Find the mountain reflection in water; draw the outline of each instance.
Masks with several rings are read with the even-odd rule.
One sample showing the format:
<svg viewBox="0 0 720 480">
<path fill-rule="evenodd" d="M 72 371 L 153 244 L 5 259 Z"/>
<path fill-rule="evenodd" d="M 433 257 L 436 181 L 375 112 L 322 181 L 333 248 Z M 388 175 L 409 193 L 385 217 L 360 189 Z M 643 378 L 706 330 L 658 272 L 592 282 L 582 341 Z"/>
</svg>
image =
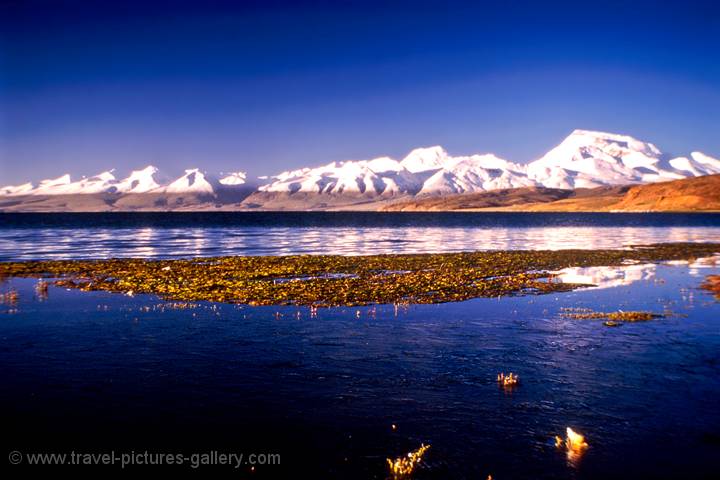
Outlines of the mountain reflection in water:
<svg viewBox="0 0 720 480">
<path fill-rule="evenodd" d="M 0 260 L 111 258 L 116 257 L 169 258 L 204 256 L 326 254 L 357 255 L 521 249 L 583 249 L 622 248 L 628 245 L 667 242 L 708 242 L 720 239 L 720 226 L 640 226 L 609 228 L 605 226 L 544 226 L 540 225 L 507 227 L 463 226 L 392 227 L 376 226 L 320 226 L 298 227 L 276 226 L 208 226 L 173 228 L 153 226 L 126 226 L 120 221 L 115 228 L 67 227 L 49 227 L 41 225 L 19 228 L 0 224 Z"/>
</svg>

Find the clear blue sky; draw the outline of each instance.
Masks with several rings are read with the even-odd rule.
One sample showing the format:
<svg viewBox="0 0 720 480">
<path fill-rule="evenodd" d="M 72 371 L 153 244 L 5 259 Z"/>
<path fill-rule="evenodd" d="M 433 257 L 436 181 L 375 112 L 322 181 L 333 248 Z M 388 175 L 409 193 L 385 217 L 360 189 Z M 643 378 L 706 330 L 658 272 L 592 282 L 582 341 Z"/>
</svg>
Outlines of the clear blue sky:
<svg viewBox="0 0 720 480">
<path fill-rule="evenodd" d="M 91 174 L 114 167 L 122 174 L 151 162 L 172 175 L 194 165 L 213 171 L 246 170 L 257 176 L 295 167 L 384 155 L 400 157 L 414 147 L 441 144 L 454 154 L 490 152 L 523 163 L 541 155 L 575 128 L 596 129 L 630 134 L 653 142 L 669 153 L 685 154 L 693 148 L 720 157 L 720 7 L 711 2 L 679 1 L 630 2 L 597 1 L 389 2 L 238 2 L 64 1 L 0 0 L 0 185 L 64 174 Z"/>
</svg>

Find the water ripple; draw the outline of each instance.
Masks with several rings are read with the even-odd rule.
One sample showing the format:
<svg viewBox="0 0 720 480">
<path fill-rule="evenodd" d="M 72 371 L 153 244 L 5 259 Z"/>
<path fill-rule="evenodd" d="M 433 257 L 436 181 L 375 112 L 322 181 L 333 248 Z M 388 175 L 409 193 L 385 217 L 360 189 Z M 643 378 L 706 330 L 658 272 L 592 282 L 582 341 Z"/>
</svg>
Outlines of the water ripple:
<svg viewBox="0 0 720 480">
<path fill-rule="evenodd" d="M 338 254 L 351 255 L 401 253 L 450 252 L 476 250 L 512 249 L 620 248 L 629 244 L 660 242 L 689 242 L 716 241 L 720 236 L 720 215 L 651 214 L 426 214 L 316 213 L 269 213 L 260 215 L 178 214 L 0 214 L 0 260 L 133 257 L 164 258 L 228 255 Z"/>
</svg>

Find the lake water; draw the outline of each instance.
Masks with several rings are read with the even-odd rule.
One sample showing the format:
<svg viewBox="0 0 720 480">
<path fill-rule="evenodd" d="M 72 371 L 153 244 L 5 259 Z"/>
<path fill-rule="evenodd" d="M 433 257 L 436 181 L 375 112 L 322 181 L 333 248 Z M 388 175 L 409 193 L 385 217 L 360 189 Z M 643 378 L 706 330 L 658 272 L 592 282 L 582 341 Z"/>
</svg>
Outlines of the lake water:
<svg viewBox="0 0 720 480">
<path fill-rule="evenodd" d="M 719 241 L 720 237 L 720 214 L 631 214 L 501 213 L 385 213 L 359 212 L 265 213 L 255 213 L 0 214 L 0 260 L 59 259 L 128 257 L 158 258 L 233 255 L 337 254 L 349 255 L 462 251 L 498 249 L 620 248 L 631 243 Z"/>
<path fill-rule="evenodd" d="M 720 303 L 699 286 L 707 274 L 720 274 L 717 258 L 686 263 L 566 269 L 564 280 L 590 282 L 598 286 L 564 293 L 473 300 L 451 304 L 318 309 L 290 307 L 256 307 L 200 302 L 183 309 L 150 295 L 129 296 L 50 287 L 47 298 L 37 295 L 33 279 L 10 279 L 0 285 L 0 291 L 18 290 L 18 305 L 0 305 L 0 403 L 5 451 L 166 452 L 281 453 L 281 465 L 203 468 L 198 470 L 255 478 L 389 478 L 385 458 L 400 456 L 425 444 L 432 445 L 413 478 L 575 479 L 585 478 L 713 478 L 720 452 Z M 610 246 L 661 241 L 718 241 L 719 217 L 712 215 L 540 215 L 382 215 L 378 217 L 324 214 L 241 217 L 189 215 L 121 217 L 114 223 L 105 215 L 2 216 L 2 259 L 132 256 L 166 257 L 239 253 L 366 253 L 377 252 Z M 597 311 L 636 310 L 673 313 L 655 320 L 608 329 L 601 321 L 564 318 L 564 308 L 590 308 Z M 585 434 L 590 447 L 580 458 L 569 458 L 551 442 L 569 426 Z M 495 376 L 502 371 L 520 374 L 520 386 L 508 392 L 498 387 Z M 382 235 L 405 236 L 408 241 L 387 244 Z M 194 240 L 177 238 L 192 226 Z"/>
</svg>

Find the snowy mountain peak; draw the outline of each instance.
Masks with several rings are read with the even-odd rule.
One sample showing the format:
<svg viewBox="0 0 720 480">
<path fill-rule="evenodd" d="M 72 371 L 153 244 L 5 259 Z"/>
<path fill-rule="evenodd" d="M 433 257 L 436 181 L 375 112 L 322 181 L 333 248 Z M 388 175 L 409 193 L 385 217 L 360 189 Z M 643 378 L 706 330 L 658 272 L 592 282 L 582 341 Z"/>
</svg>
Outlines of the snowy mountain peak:
<svg viewBox="0 0 720 480">
<path fill-rule="evenodd" d="M 499 189 L 523 187 L 535 185 L 532 181 L 527 178 L 524 172 L 524 167 L 500 158 L 492 154 L 486 154 L 463 157 L 448 157 L 440 168 L 425 181 L 419 193 L 424 194 L 437 194 L 478 192 Z"/>
<path fill-rule="evenodd" d="M 153 165 L 149 165 L 144 168 L 139 170 L 135 170 L 131 172 L 131 177 L 140 178 L 146 178 L 151 177 L 159 173 L 159 169 Z"/>
<path fill-rule="evenodd" d="M 122 193 L 147 193 L 160 187 L 160 183 L 158 177 L 159 170 L 155 167 L 150 165 L 142 169 L 133 171 L 129 176 L 116 184 L 114 191 Z"/>
<path fill-rule="evenodd" d="M 653 155 L 657 156 L 661 154 L 660 150 L 653 144 L 641 141 L 630 136 L 597 131 L 584 130 L 576 129 L 560 144 L 571 144 L 577 146 L 590 146 L 603 147 L 607 148 L 613 146 L 621 150 L 628 150 L 641 152 L 647 155 Z"/>
<path fill-rule="evenodd" d="M 71 183 L 71 178 L 70 174 L 65 174 L 61 176 L 53 179 L 45 179 L 40 182 L 39 188 L 51 188 L 53 187 L 67 185 Z"/>
<path fill-rule="evenodd" d="M 391 195 L 416 191 L 419 187 L 414 179 L 397 160 L 387 157 L 379 157 L 369 160 L 333 162 L 323 166 L 314 168 L 305 168 L 284 172 L 275 176 L 264 178 L 270 182 L 259 187 L 259 191 L 268 192 L 285 192 L 290 193 L 303 192 L 332 194 Z"/>
<path fill-rule="evenodd" d="M 115 177 L 113 173 L 115 169 L 111 169 L 111 170 L 103 172 L 90 178 L 90 180 L 99 181 L 109 182 L 115 180 Z"/>
<path fill-rule="evenodd" d="M 691 152 L 691 158 L 695 161 L 710 168 L 715 169 L 720 169 L 720 160 L 711 157 L 703 153 L 698 151 L 693 151 L 695 152 Z"/>
<path fill-rule="evenodd" d="M 433 146 L 431 147 L 418 148 L 411 151 L 400 163 L 405 169 L 412 173 L 416 173 L 441 168 L 448 158 L 447 152 L 440 146 Z"/>
<path fill-rule="evenodd" d="M 185 170 L 185 174 L 173 182 L 165 188 L 165 192 L 170 193 L 197 193 L 212 194 L 214 193 L 214 189 L 211 183 L 209 182 L 204 173 L 197 168 Z"/>
<path fill-rule="evenodd" d="M 263 181 L 256 191 L 293 195 L 300 192 L 305 194 L 362 196 L 364 201 L 403 195 L 429 195 L 474 192 L 532 186 L 568 189 L 653 182 L 720 173 L 720 160 L 697 151 L 674 158 L 665 155 L 653 144 L 625 135 L 586 130 L 574 130 L 555 147 L 538 159 L 525 165 L 511 162 L 490 153 L 451 157 L 440 145 L 414 149 L 400 161 L 386 156 L 363 160 L 336 161 L 316 168 L 307 167 L 283 172 L 274 176 L 260 177 Z M 117 181 L 112 170 L 73 182 L 69 174 L 46 180 L 35 186 L 31 183 L 0 188 L 0 195 L 9 196 L 93 193 L 130 194 L 141 193 L 186 193 L 224 197 L 231 193 L 242 193 L 256 188 L 254 181 L 248 186 L 245 172 L 233 172 L 214 177 L 197 168 L 189 169 L 180 177 L 171 182 L 163 181 L 157 168 L 151 165 L 133 172 L 126 178 Z"/>
<path fill-rule="evenodd" d="M 104 192 L 111 188 L 116 182 L 115 176 L 113 175 L 112 171 L 107 171 L 88 178 L 83 178 L 76 182 L 69 184 L 66 194 L 82 193 L 87 194 Z"/>
<path fill-rule="evenodd" d="M 689 158 L 667 159 L 656 146 L 629 136 L 589 130 L 574 130 L 561 143 L 539 159 L 526 165 L 517 164 L 490 154 L 452 157 L 440 146 L 413 149 L 401 162 L 388 157 L 362 161 L 333 162 L 322 167 L 300 169 L 267 178 L 267 182 L 259 191 L 292 193 L 301 192 L 324 194 L 376 192 L 381 195 L 389 193 L 434 194 L 476 192 L 530 186 L 539 186 L 570 189 L 672 180 L 691 176 L 720 173 L 720 165 L 717 160 L 697 152 L 692 153 Z"/>
<path fill-rule="evenodd" d="M 247 180 L 247 176 L 246 172 L 238 171 L 239 172 L 234 172 L 223 174 L 222 178 L 219 181 L 220 184 L 231 186 L 236 185 L 240 185 L 245 184 Z"/>
<path fill-rule="evenodd" d="M 528 164 L 528 176 L 539 184 L 549 187 L 560 188 L 596 187 L 602 185 L 610 185 L 649 182 L 682 178 L 686 175 L 677 171 L 665 161 L 662 153 L 655 145 L 635 139 L 631 136 L 584 130 L 575 130 L 557 146 L 539 159 Z"/>
<path fill-rule="evenodd" d="M 30 182 L 28 182 L 23 184 L 15 186 L 6 186 L 0 188 L 0 195 L 5 195 L 9 196 L 16 195 L 26 195 L 31 193 L 34 187 L 34 185 Z"/>
<path fill-rule="evenodd" d="M 379 157 L 371 160 L 367 161 L 367 167 L 371 169 L 374 173 L 393 172 L 398 172 L 402 171 L 404 167 L 396 160 L 389 157 Z"/>
</svg>

